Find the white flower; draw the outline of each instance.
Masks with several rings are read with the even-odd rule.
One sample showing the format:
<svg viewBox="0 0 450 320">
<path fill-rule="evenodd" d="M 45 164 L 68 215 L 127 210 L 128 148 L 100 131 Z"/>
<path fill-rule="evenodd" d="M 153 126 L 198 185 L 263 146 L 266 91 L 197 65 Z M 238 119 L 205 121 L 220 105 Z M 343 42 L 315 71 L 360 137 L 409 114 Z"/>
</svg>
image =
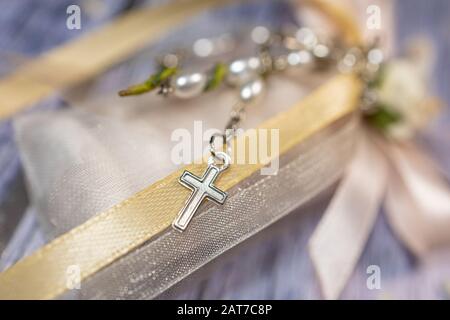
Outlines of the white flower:
<svg viewBox="0 0 450 320">
<path fill-rule="evenodd" d="M 395 113 L 400 115 L 401 120 L 388 128 L 388 133 L 397 138 L 411 138 L 417 130 L 425 126 L 429 121 L 433 113 L 427 101 L 427 89 L 424 77 L 419 69 L 410 61 L 406 59 L 398 60 L 394 60 L 388 63 L 383 70 L 382 79 L 377 92 L 379 103 L 384 107 Z"/>
</svg>

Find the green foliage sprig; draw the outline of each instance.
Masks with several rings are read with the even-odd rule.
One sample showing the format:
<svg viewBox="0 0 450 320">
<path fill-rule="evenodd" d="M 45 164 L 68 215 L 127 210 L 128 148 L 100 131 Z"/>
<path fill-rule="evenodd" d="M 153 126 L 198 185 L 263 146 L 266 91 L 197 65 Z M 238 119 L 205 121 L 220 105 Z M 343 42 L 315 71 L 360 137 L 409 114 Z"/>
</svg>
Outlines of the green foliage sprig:
<svg viewBox="0 0 450 320">
<path fill-rule="evenodd" d="M 223 81 L 227 73 L 227 68 L 225 64 L 220 62 L 213 67 L 212 73 L 205 87 L 204 91 L 210 91 L 215 89 L 218 88 Z"/>
<path fill-rule="evenodd" d="M 144 93 L 149 92 L 158 87 L 165 81 L 169 79 L 169 78 L 177 73 L 178 69 L 175 67 L 162 67 L 160 71 L 150 76 L 145 82 L 137 84 L 131 86 L 126 89 L 119 91 L 119 96 L 124 96 L 139 95 Z"/>
</svg>

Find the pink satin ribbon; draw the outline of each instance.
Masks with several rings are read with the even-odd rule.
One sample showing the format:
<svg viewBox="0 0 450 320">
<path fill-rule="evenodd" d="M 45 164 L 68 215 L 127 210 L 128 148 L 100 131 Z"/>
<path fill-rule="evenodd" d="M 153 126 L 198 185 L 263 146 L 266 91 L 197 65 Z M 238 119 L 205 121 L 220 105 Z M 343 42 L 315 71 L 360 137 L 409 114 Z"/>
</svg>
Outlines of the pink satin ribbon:
<svg viewBox="0 0 450 320">
<path fill-rule="evenodd" d="M 344 288 L 364 248 L 380 208 L 384 206 L 388 220 L 394 232 L 415 255 L 422 256 L 435 247 L 450 243 L 450 189 L 432 160 L 427 157 L 425 152 L 411 142 L 394 142 L 383 139 L 365 131 L 357 145 L 355 155 L 339 185 L 335 194 L 310 240 L 309 251 L 325 299 L 337 299 Z"/>
</svg>

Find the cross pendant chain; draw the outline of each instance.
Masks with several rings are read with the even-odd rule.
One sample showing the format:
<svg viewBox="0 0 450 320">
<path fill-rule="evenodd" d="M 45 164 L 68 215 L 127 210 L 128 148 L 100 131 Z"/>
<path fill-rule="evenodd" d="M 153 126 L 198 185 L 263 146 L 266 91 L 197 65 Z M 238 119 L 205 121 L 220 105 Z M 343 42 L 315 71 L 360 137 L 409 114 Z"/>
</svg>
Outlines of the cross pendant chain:
<svg viewBox="0 0 450 320">
<path fill-rule="evenodd" d="M 179 181 L 182 185 L 192 190 L 192 192 L 185 204 L 172 224 L 173 228 L 179 231 L 184 231 L 202 202 L 206 199 L 210 200 L 222 205 L 225 201 L 227 197 L 227 193 L 217 188 L 213 184 L 221 172 L 222 170 L 214 164 L 210 164 L 202 177 L 198 177 L 190 172 L 185 170 L 179 179 Z"/>
</svg>

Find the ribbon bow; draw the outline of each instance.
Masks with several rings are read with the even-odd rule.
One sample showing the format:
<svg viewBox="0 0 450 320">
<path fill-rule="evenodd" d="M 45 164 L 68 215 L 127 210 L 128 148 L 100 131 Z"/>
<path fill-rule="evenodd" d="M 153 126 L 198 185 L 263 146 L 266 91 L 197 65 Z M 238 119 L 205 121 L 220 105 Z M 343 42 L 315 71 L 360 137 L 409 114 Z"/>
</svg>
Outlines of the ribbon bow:
<svg viewBox="0 0 450 320">
<path fill-rule="evenodd" d="M 344 288 L 362 252 L 381 206 L 383 206 L 392 230 L 398 237 L 416 256 L 421 257 L 435 247 L 450 243 L 450 190 L 438 168 L 420 147 L 412 142 L 400 142 L 382 138 L 365 129 L 358 142 L 354 158 L 349 165 L 343 178 L 321 221 L 310 239 L 309 248 L 311 258 L 319 279 L 323 294 L 326 299 L 337 299 Z"/>
</svg>

